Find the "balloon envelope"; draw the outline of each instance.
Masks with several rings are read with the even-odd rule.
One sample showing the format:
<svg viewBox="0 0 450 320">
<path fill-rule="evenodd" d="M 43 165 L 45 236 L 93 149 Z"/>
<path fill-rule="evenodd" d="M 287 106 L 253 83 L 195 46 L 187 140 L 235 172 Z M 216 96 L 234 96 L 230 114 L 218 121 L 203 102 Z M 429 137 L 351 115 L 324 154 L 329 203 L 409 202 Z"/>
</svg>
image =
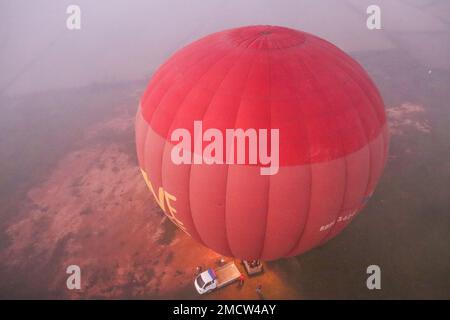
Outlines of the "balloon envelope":
<svg viewBox="0 0 450 320">
<path fill-rule="evenodd" d="M 168 217 L 184 231 L 208 247 L 224 255 L 249 260 L 254 259 L 271 260 L 299 254 L 325 242 L 339 233 L 359 212 L 373 192 L 385 165 L 388 148 L 388 131 L 382 98 L 372 81 L 360 65 L 338 48 L 326 41 L 310 34 L 288 28 L 272 26 L 249 26 L 216 33 L 205 37 L 181 49 L 165 62 L 154 75 L 141 100 L 136 120 L 136 140 L 139 165 L 152 194 Z M 194 121 L 202 121 L 202 131 L 214 128 L 225 134 L 225 129 L 234 128 L 279 129 L 279 171 L 272 175 L 262 175 L 260 171 L 261 164 L 175 164 L 170 156 L 174 145 L 171 136 L 175 129 L 184 128 L 194 136 Z"/>
</svg>

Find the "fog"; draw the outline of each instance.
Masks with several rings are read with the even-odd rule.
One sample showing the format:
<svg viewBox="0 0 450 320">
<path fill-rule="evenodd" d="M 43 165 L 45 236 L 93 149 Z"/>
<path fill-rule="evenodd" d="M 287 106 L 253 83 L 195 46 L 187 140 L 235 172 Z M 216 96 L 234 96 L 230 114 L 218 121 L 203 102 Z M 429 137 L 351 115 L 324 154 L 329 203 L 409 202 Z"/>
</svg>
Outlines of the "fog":
<svg viewBox="0 0 450 320">
<path fill-rule="evenodd" d="M 450 44 L 447 33 L 449 18 L 444 12 L 450 6 L 444 1 L 419 0 L 387 1 L 376 1 L 382 11 L 382 30 L 369 30 L 366 26 L 366 8 L 374 1 L 348 0 L 344 1 L 332 0 L 287 0 L 283 1 L 255 0 L 240 1 L 236 0 L 193 0 L 189 1 L 175 0 L 130 1 L 120 0 L 70 0 L 54 1 L 48 0 L 20 1 L 0 1 L 0 94 L 13 95 L 52 89 L 84 86 L 89 84 L 148 79 L 154 70 L 177 49 L 197 38 L 212 32 L 243 25 L 260 24 L 282 25 L 299 29 L 316 34 L 327 39 L 349 53 L 371 50 L 386 50 L 395 46 L 395 41 L 404 39 L 404 32 L 427 31 L 443 32 L 442 37 L 434 42 L 441 47 L 426 55 L 427 63 L 443 66 L 445 58 L 449 56 Z M 81 7 L 81 30 L 69 30 L 66 26 L 66 9 L 72 3 Z M 412 49 L 423 46 L 424 39 L 406 36 L 405 40 Z M 424 13 L 420 8 L 434 5 L 434 16 Z"/>
</svg>

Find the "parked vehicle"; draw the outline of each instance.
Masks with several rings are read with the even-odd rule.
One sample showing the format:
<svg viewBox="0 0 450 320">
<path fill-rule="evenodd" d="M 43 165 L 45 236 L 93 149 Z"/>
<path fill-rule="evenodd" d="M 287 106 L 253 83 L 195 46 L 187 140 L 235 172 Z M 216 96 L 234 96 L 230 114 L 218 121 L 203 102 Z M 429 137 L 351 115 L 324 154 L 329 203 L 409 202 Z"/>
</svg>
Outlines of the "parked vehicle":
<svg viewBox="0 0 450 320">
<path fill-rule="evenodd" d="M 241 273 L 233 261 L 223 266 L 215 269 L 210 268 L 197 276 L 194 282 L 195 287 L 198 293 L 201 294 L 223 287 L 239 279 Z"/>
</svg>

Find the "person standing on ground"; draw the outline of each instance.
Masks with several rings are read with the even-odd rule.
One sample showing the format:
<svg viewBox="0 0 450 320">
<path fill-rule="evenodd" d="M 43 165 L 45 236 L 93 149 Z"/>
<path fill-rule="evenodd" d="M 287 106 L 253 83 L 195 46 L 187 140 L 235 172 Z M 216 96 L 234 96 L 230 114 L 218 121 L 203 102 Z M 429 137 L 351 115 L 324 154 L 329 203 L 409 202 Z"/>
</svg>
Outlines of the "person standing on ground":
<svg viewBox="0 0 450 320">
<path fill-rule="evenodd" d="M 260 299 L 263 300 L 264 298 L 263 294 L 262 293 L 262 286 L 260 283 L 256 288 L 255 290 Z"/>
<path fill-rule="evenodd" d="M 239 283 L 240 287 L 242 287 L 244 283 L 244 281 L 245 279 L 243 274 L 242 273 L 239 277 Z"/>
</svg>

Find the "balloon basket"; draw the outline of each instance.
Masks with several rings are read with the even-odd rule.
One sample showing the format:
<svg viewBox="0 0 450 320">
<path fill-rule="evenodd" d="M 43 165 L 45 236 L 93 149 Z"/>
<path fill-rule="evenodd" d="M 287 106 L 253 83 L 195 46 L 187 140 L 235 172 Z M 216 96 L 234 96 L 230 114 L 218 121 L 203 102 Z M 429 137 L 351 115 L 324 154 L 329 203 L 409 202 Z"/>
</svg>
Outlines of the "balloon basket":
<svg viewBox="0 0 450 320">
<path fill-rule="evenodd" d="M 249 276 L 256 275 L 262 273 L 263 273 L 264 269 L 263 264 L 260 260 L 251 260 L 253 261 L 242 260 L 242 264 L 243 264 L 246 271 Z"/>
</svg>

